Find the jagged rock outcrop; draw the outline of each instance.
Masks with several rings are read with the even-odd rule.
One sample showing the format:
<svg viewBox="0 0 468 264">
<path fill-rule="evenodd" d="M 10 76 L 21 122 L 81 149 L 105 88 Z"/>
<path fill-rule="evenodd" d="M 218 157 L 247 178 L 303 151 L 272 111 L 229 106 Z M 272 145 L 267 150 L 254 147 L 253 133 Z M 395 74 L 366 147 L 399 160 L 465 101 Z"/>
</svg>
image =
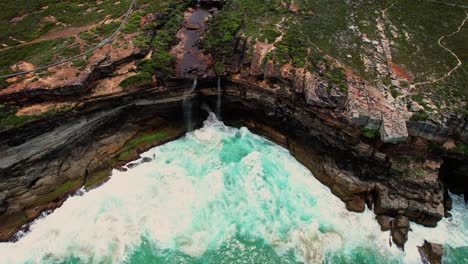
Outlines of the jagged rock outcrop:
<svg viewBox="0 0 468 264">
<path fill-rule="evenodd" d="M 393 242 L 400 248 L 404 250 L 404 245 L 408 239 L 409 226 L 410 226 L 408 218 L 404 216 L 398 215 L 392 222 L 391 234 Z"/>
<path fill-rule="evenodd" d="M 293 155 L 312 170 L 317 178 L 330 187 L 333 193 L 342 199 L 350 210 L 357 211 L 363 211 L 366 202 L 379 214 L 393 216 L 404 215 L 413 221 L 429 226 L 434 226 L 444 215 L 444 189 L 437 177 L 437 173 L 430 172 L 429 168 L 425 169 L 431 177 L 425 178 L 411 177 L 407 175 L 398 176 L 399 171 L 392 177 L 392 164 L 388 162 L 388 154 L 377 151 L 374 147 L 359 140 L 358 134 L 353 133 L 353 127 L 346 123 L 342 123 L 334 117 L 308 105 L 304 98 L 302 101 L 296 98 L 294 102 L 289 99 L 281 97 L 273 91 L 259 87 L 246 81 L 234 79 L 231 83 L 224 83 L 224 99 L 223 120 L 229 123 L 236 124 L 240 123 L 260 133 L 271 137 L 277 142 L 288 147 Z"/>
<path fill-rule="evenodd" d="M 35 218 L 45 209 L 52 209 L 60 205 L 67 195 L 74 192 L 82 186 L 91 186 L 103 180 L 108 174 L 112 166 L 117 166 L 139 156 L 136 151 L 125 147 L 126 142 L 137 136 L 140 131 L 163 131 L 167 137 L 144 147 L 148 148 L 160 143 L 175 139 L 184 133 L 180 115 L 180 103 L 185 95 L 182 89 L 161 93 L 160 88 L 130 93 L 123 93 L 102 98 L 89 100 L 72 112 L 61 113 L 54 118 L 27 125 L 31 127 L 20 128 L 15 131 L 4 131 L 0 133 L 0 149 L 2 153 L 0 160 L 0 240 L 6 240 L 23 224 Z M 202 120 L 195 115 L 197 124 Z M 40 131 L 30 131 L 33 126 Z M 16 136 L 10 138 L 11 132 Z"/>
<path fill-rule="evenodd" d="M 389 217 L 385 215 L 377 215 L 376 218 L 377 221 L 381 227 L 381 231 L 387 231 L 391 230 L 392 226 L 392 222 L 390 218 L 391 217 Z"/>
<path fill-rule="evenodd" d="M 315 73 L 304 67 L 296 68 L 290 63 L 281 66 L 266 56 L 275 48 L 273 44 L 254 42 L 251 38 L 238 40 L 233 53 L 224 59 L 226 74 L 223 78 L 222 89 L 223 100 L 222 119 L 229 125 L 246 126 L 284 146 L 336 195 L 343 201 L 349 210 L 363 212 L 366 205 L 375 212 L 383 230 L 392 230 L 393 241 L 402 248 L 407 238 L 410 220 L 428 226 L 435 226 L 448 209 L 446 182 L 449 176 L 439 177 L 439 168 L 446 168 L 445 176 L 454 171 L 463 173 L 466 157 L 458 155 L 450 157 L 431 149 L 432 144 L 442 142 L 455 133 L 466 138 L 468 123 L 459 116 L 452 116 L 443 121 L 411 121 L 405 110 L 383 94 L 379 88 L 347 70 L 344 88 L 324 77 L 326 69 L 321 64 Z M 184 90 L 192 86 L 185 77 L 200 77 L 196 95 L 191 99 L 213 105 L 218 96 L 213 74 L 205 74 L 211 67 L 201 67 L 202 71 L 191 76 L 184 75 L 177 79 L 164 80 L 165 87 L 137 87 L 114 95 L 80 97 L 81 103 L 77 109 L 32 122 L 23 127 L 0 132 L 0 151 L 6 154 L 0 158 L 0 239 L 7 239 L 18 226 L 38 215 L 43 209 L 58 206 L 68 192 L 55 193 L 64 188 L 70 192 L 93 179 L 92 172 L 101 169 L 103 163 L 119 154 L 126 141 L 134 137 L 142 127 L 150 126 L 160 128 L 172 124 L 181 133 L 182 112 L 180 104 Z M 20 103 L 38 100 L 51 100 L 76 99 L 78 95 L 86 94 L 94 81 L 114 72 L 115 66 L 140 57 L 146 52 L 136 48 L 124 51 L 104 50 L 90 59 L 91 63 L 84 74 L 44 84 L 42 79 L 33 84 L 24 82 L 1 91 L 0 102 L 21 99 Z M 363 136 L 363 128 L 380 134 L 381 139 Z M 144 21 L 150 23 L 157 19 L 156 15 L 144 17 Z M 125 153 L 134 159 L 138 154 L 137 149 Z M 223 1 L 202 1 L 203 4 L 222 4 Z M 188 23 L 187 28 L 198 30 L 199 26 Z M 331 69 L 338 68 L 339 64 L 332 60 Z M 246 54 L 252 47 L 254 51 L 251 56 Z M 117 157 L 116 166 L 123 161 Z M 396 217 L 392 224 L 389 217 Z"/>
<path fill-rule="evenodd" d="M 425 243 L 420 247 L 418 247 L 419 252 L 421 256 L 421 259 L 423 264 L 438 264 L 442 263 L 442 258 L 444 251 L 443 246 L 439 244 L 431 243 L 427 241 L 425 241 Z"/>
<path fill-rule="evenodd" d="M 20 82 L 15 83 L 0 91 L 0 102 L 11 102 L 21 104 L 44 101 L 58 101 L 73 98 L 85 94 L 90 91 L 92 83 L 97 80 L 105 77 L 114 71 L 116 67 L 136 58 L 142 58 L 148 52 L 130 44 L 126 49 L 118 49 L 107 46 L 97 51 L 89 58 L 87 66 L 83 69 L 71 66 L 72 63 L 63 64 L 49 69 L 50 74 L 39 78 L 33 78 Z"/>
</svg>

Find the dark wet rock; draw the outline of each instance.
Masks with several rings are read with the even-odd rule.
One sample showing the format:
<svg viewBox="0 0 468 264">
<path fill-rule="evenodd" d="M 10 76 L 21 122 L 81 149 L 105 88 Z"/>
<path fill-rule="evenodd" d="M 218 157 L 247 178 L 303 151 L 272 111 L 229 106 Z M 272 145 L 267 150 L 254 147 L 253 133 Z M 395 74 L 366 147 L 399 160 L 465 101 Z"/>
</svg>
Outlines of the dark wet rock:
<svg viewBox="0 0 468 264">
<path fill-rule="evenodd" d="M 127 167 L 130 169 L 132 169 L 138 166 L 139 165 L 141 164 L 137 163 L 130 163 L 126 165 L 128 166 Z"/>
<path fill-rule="evenodd" d="M 443 246 L 439 244 L 431 243 L 427 241 L 425 241 L 423 245 L 420 247 L 418 247 L 419 252 L 421 256 L 421 259 L 423 264 L 438 264 L 442 263 L 442 259 L 444 252 Z"/>
<path fill-rule="evenodd" d="M 374 194 L 370 192 L 366 195 L 366 197 L 365 201 L 367 206 L 369 210 L 373 210 L 374 202 L 375 202 L 374 199 L 375 201 Z"/>
<path fill-rule="evenodd" d="M 152 159 L 148 157 L 144 157 L 141 162 L 142 163 L 147 163 L 152 161 Z"/>
<path fill-rule="evenodd" d="M 166 92 L 162 97 L 157 88 L 123 95 L 113 95 L 83 102 L 81 106 L 70 112 L 59 113 L 45 120 L 39 120 L 19 128 L 0 132 L 0 179 L 0 191 L 2 204 L 0 206 L 0 240 L 7 240 L 19 226 L 36 217 L 44 210 L 60 206 L 62 201 L 71 193 L 73 193 L 86 183 L 88 177 L 94 177 L 95 173 L 102 175 L 106 170 L 110 170 L 108 160 L 119 161 L 115 164 L 117 168 L 131 161 L 120 155 L 123 145 L 134 137 L 140 130 L 149 131 L 156 129 L 165 129 L 168 125 L 174 130 L 174 138 L 184 133 L 176 112 L 181 108 L 179 104 L 183 98 L 183 91 Z M 62 193 L 53 193 L 57 186 L 68 186 Z M 196 111 L 194 122 L 198 124 L 201 119 Z M 106 180 L 98 178 L 90 178 L 90 182 Z M 147 150 L 153 145 L 149 145 L 139 151 Z"/>
<path fill-rule="evenodd" d="M 409 219 L 407 217 L 403 216 L 398 216 L 394 219 L 393 223 L 393 227 L 396 228 L 409 228 Z"/>
<path fill-rule="evenodd" d="M 0 199 L 0 214 L 2 214 L 6 212 L 8 208 L 8 206 L 6 202 L 2 199 L 1 201 Z"/>
<path fill-rule="evenodd" d="M 120 166 L 116 167 L 115 169 L 121 172 L 125 172 L 129 170 L 128 169 L 124 167 Z"/>
<path fill-rule="evenodd" d="M 409 219 L 405 216 L 399 215 L 392 221 L 392 225 L 391 234 L 393 242 L 400 248 L 404 251 L 404 245 L 407 241 L 408 239 L 409 225 Z"/>
<path fill-rule="evenodd" d="M 376 219 L 379 224 L 381 228 L 381 231 L 387 231 L 391 230 L 391 220 L 389 216 L 383 215 L 379 215 L 375 217 L 377 218 Z"/>
<path fill-rule="evenodd" d="M 449 155 L 432 150 L 432 145 L 458 134 L 463 142 L 468 142 L 468 125 L 464 116 L 456 115 L 447 117 L 446 123 L 433 121 L 407 122 L 404 113 L 388 102 L 375 85 L 346 71 L 346 89 L 338 87 L 324 77 L 328 70 L 340 66 L 330 57 L 331 66 L 320 62 L 312 73 L 307 68 L 294 68 L 292 64 L 280 65 L 266 58 L 275 45 L 239 37 L 223 61 L 227 75 L 223 80 L 223 120 L 230 125 L 247 127 L 289 149 L 292 154 L 312 171 L 314 175 L 345 203 L 349 210 L 363 211 L 366 205 L 375 211 L 382 228 L 389 229 L 389 218 L 382 215 L 397 217 L 392 237 L 403 245 L 409 228 L 406 224 L 408 219 L 427 226 L 435 226 L 451 206 L 445 195 L 447 188 L 458 193 L 466 193 L 466 157 L 459 154 Z M 35 204 L 32 197 L 50 193 L 50 188 L 64 184 L 64 179 L 79 180 L 89 172 L 103 169 L 103 160 L 116 154 L 125 142 L 136 135 L 141 127 L 153 124 L 162 126 L 161 122 L 180 120 L 183 89 L 191 86 L 194 78 L 200 78 L 194 101 L 213 103 L 216 93 L 215 84 L 201 85 L 214 76 L 211 57 L 199 50 L 199 43 L 206 25 L 199 22 L 213 13 L 212 7 L 220 8 L 225 1 L 203 1 L 199 14 L 192 8 L 183 29 L 178 33 L 182 43 L 172 50 L 177 56 L 176 65 L 177 79 L 163 80 L 165 87 L 143 87 L 147 90 L 124 91 L 116 97 L 109 96 L 100 101 L 88 98 L 79 101 L 84 105 L 74 113 L 54 115 L 19 128 L 0 132 L 0 191 L 9 190 L 8 195 L 0 200 L 0 239 L 6 237 L 9 231 L 1 233 L 4 223 L 32 217 L 24 215 L 24 210 L 44 206 Z M 111 75 L 121 64 L 144 56 L 149 51 L 135 47 L 127 52 L 106 50 L 105 55 L 91 61 L 90 72 L 64 82 L 43 85 L 40 81 L 20 89 L 1 90 L 0 99 L 19 103 L 40 100 L 75 100 L 80 95 L 87 94 L 96 80 Z M 444 159 L 441 171 L 441 179 L 437 177 L 439 164 L 434 165 L 432 171 L 425 170 L 421 176 L 403 172 L 391 161 L 394 156 L 405 154 L 409 157 L 416 153 L 427 160 L 429 156 L 437 156 L 438 161 Z M 147 15 L 142 19 L 141 24 L 157 27 L 158 21 L 168 14 L 157 13 Z M 363 128 L 380 131 L 381 139 L 363 139 Z M 132 155 L 122 158 L 116 166 L 122 166 L 129 162 L 128 158 L 138 158 L 138 152 L 134 151 Z M 130 117 L 129 125 L 123 123 Z M 151 35 L 151 30 L 144 34 Z"/>
</svg>

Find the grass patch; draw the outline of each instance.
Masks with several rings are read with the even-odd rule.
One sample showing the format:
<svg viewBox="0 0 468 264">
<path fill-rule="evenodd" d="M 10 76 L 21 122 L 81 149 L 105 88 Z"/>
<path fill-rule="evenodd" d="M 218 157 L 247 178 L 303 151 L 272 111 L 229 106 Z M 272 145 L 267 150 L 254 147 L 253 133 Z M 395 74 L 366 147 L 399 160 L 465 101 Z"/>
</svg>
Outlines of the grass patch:
<svg viewBox="0 0 468 264">
<path fill-rule="evenodd" d="M 71 181 L 63 184 L 57 187 L 56 189 L 49 193 L 39 196 L 37 200 L 36 199 L 36 204 L 41 205 L 48 203 L 55 200 L 55 199 L 59 198 L 73 190 L 78 188 L 82 186 L 83 182 L 82 179 L 78 179 Z"/>
<path fill-rule="evenodd" d="M 83 67 L 87 65 L 87 61 L 83 59 L 81 60 L 76 60 L 72 62 L 71 66 L 79 67 Z"/>
<path fill-rule="evenodd" d="M 60 38 L 52 40 L 48 40 L 35 43 L 3 51 L 0 51 L 0 57 L 2 58 L 0 61 L 0 75 L 12 73 L 11 66 L 23 60 L 30 62 L 37 66 L 43 66 L 67 57 L 70 55 L 75 55 L 79 53 L 79 49 L 71 50 L 67 47 L 75 41 L 74 37 L 70 38 Z"/>
<path fill-rule="evenodd" d="M 107 24 L 103 24 L 91 29 L 91 32 L 99 36 L 104 38 L 108 37 L 120 26 L 121 22 L 120 22 L 115 21 Z"/>
<path fill-rule="evenodd" d="M 103 169 L 105 170 L 100 170 L 96 172 L 93 173 L 87 177 L 86 182 L 84 186 L 86 188 L 91 188 L 99 184 L 105 180 L 105 179 L 111 175 L 111 169 Z"/>
<path fill-rule="evenodd" d="M 118 4 L 114 1 L 110 0 L 104 0 L 97 6 L 95 1 L 79 0 L 37 0 L 33 1 L 27 0 L 15 0 L 13 5 L 11 1 L 0 1 L 0 8 L 2 11 L 0 15 L 0 44 L 3 43 L 10 45 L 16 45 L 20 43 L 10 40 L 10 36 L 23 41 L 30 41 L 43 35 L 52 29 L 60 30 L 63 24 L 69 25 L 74 27 L 83 26 L 99 22 L 107 15 L 111 18 L 117 18 L 123 15 L 129 7 L 131 0 L 121 0 Z M 11 23 L 11 19 L 22 16 L 22 20 L 15 23 Z M 56 22 L 45 19 L 46 17 L 50 18 L 54 18 Z"/>
<path fill-rule="evenodd" d="M 234 45 L 236 41 L 236 36 L 241 27 L 243 22 L 241 13 L 229 12 L 221 12 L 212 19 L 208 21 L 209 29 L 206 33 L 204 43 L 204 49 L 213 55 L 217 61 L 221 61 L 225 55 L 229 55 L 233 53 Z"/>
<path fill-rule="evenodd" d="M 458 141 L 455 145 L 456 145 L 455 150 L 455 151 L 464 155 L 468 155 L 468 145 L 467 145 L 462 142 Z"/>
<path fill-rule="evenodd" d="M 390 92 L 393 98 L 396 98 L 400 96 L 401 94 L 396 87 L 392 86 L 390 88 Z"/>
<path fill-rule="evenodd" d="M 143 72 L 136 75 L 131 76 L 122 81 L 119 85 L 123 88 L 127 88 L 132 87 L 139 85 L 150 83 L 152 82 L 152 76 L 150 73 L 146 72 Z"/>
<path fill-rule="evenodd" d="M 13 128 L 19 127 L 29 122 L 36 120 L 45 116 L 51 115 L 60 112 L 70 111 L 72 108 L 68 106 L 52 109 L 46 112 L 42 113 L 38 115 L 16 115 L 17 109 L 8 107 L 4 104 L 0 104 L 0 129 L 4 129 Z"/>
<path fill-rule="evenodd" d="M 427 120 L 430 116 L 429 115 L 426 111 L 422 110 L 421 110 L 417 112 L 412 115 L 410 119 L 412 121 L 423 121 Z"/>
<path fill-rule="evenodd" d="M 364 128 L 362 134 L 365 137 L 369 139 L 374 139 L 378 137 L 379 135 L 379 131 L 377 130 L 372 129 Z"/>
<path fill-rule="evenodd" d="M 136 147 L 142 145 L 165 139 L 169 137 L 170 135 L 168 132 L 164 131 L 159 131 L 159 132 L 144 134 L 127 142 L 124 146 L 124 149 L 131 149 Z"/>
</svg>

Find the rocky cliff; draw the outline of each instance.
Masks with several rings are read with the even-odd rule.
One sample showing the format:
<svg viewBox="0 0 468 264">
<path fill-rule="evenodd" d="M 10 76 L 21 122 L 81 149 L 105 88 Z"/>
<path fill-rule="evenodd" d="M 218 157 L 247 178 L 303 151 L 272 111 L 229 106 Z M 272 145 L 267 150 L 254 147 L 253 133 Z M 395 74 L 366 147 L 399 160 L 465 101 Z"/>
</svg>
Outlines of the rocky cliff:
<svg viewBox="0 0 468 264">
<path fill-rule="evenodd" d="M 205 102 L 216 108 L 218 91 L 222 93 L 221 118 L 229 125 L 246 126 L 284 146 L 336 195 L 341 198 L 349 210 L 363 212 L 366 206 L 378 215 L 379 223 L 393 229 L 393 237 L 396 244 L 403 247 L 409 227 L 409 220 L 428 226 L 435 226 L 440 219 L 449 214 L 451 204 L 448 191 L 467 194 L 466 153 L 458 150 L 455 142 L 468 143 L 468 123 L 464 115 L 453 113 L 426 120 L 411 119 L 413 113 L 374 82 L 362 78 L 330 55 L 323 54 L 315 60 L 310 49 L 304 51 L 307 58 L 302 64 L 289 59 L 278 62 L 280 56 L 275 53 L 280 47 L 268 42 L 237 36 L 227 47 L 221 63 L 215 54 L 204 63 L 197 62 L 191 65 L 182 55 L 169 65 L 183 69 L 176 72 L 177 78 L 163 75 L 159 64 L 152 77 L 124 88 L 119 85 L 125 78 L 136 75 L 135 70 L 146 67 L 158 52 L 156 48 L 143 49 L 139 47 L 108 47 L 93 55 L 83 73 L 75 74 L 67 65 L 33 82 L 32 77 L 14 83 L 0 92 L 0 102 L 10 109 L 21 109 L 26 112 L 41 108 L 44 103 L 74 103 L 70 109 L 44 114 L 22 124 L 4 126 L 0 132 L 0 238 L 6 240 L 23 224 L 36 217 L 44 210 L 58 206 L 68 195 L 84 185 L 90 187 L 100 183 L 109 175 L 109 171 L 136 157 L 139 151 L 176 138 L 185 132 L 181 103 L 185 100 L 193 100 L 197 125 L 203 118 L 201 106 Z M 188 43 L 197 55 L 208 59 L 211 54 L 199 54 L 203 37 L 199 30 L 205 26 L 182 23 L 178 35 L 181 39 L 173 45 L 165 48 L 167 53 L 183 54 L 184 43 Z M 156 13 L 142 17 L 141 24 L 152 23 L 167 16 Z M 197 89 L 192 93 L 187 93 L 195 77 L 199 78 Z M 155 36 L 162 26 L 151 28 L 148 36 Z M 215 9 L 203 12 L 208 17 L 219 12 Z M 193 9 L 183 17 L 192 20 Z M 220 1 L 211 1 L 213 6 L 221 7 Z M 196 36 L 188 42 L 183 36 Z M 391 225 L 389 217 L 397 217 Z M 219 90 L 217 84 L 217 77 L 221 80 Z M 280 35 L 274 41 L 281 41 Z"/>
</svg>

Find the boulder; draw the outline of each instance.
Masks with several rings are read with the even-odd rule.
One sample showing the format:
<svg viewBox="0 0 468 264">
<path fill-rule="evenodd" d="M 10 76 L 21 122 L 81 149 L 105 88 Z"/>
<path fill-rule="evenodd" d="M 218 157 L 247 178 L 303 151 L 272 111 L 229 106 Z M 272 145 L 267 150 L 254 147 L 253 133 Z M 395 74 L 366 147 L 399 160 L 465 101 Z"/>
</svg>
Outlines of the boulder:
<svg viewBox="0 0 468 264">
<path fill-rule="evenodd" d="M 358 212 L 364 212 L 365 208 L 365 201 L 363 198 L 356 196 L 351 200 L 346 202 L 346 207 L 349 211 Z"/>
<path fill-rule="evenodd" d="M 408 217 L 400 215 L 399 215 L 392 221 L 392 225 L 391 234 L 393 242 L 400 248 L 404 251 L 404 244 L 407 242 L 408 238 L 409 225 L 409 221 Z"/>
<path fill-rule="evenodd" d="M 421 256 L 422 263 L 425 264 L 440 264 L 442 261 L 442 257 L 444 252 L 443 247 L 442 245 L 428 242 L 429 241 L 425 241 L 425 243 L 420 247 L 418 247 L 418 250 Z"/>
<path fill-rule="evenodd" d="M 377 221 L 381 227 L 381 231 L 387 231 L 391 230 L 391 220 L 389 216 L 383 215 L 379 215 L 375 217 Z"/>
<path fill-rule="evenodd" d="M 393 227 L 396 228 L 409 228 L 409 219 L 407 217 L 403 216 L 397 216 L 393 222 Z"/>
<path fill-rule="evenodd" d="M 144 157 L 141 162 L 142 163 L 147 163 L 152 161 L 152 159 L 148 157 Z"/>
</svg>

